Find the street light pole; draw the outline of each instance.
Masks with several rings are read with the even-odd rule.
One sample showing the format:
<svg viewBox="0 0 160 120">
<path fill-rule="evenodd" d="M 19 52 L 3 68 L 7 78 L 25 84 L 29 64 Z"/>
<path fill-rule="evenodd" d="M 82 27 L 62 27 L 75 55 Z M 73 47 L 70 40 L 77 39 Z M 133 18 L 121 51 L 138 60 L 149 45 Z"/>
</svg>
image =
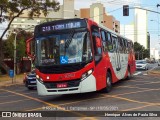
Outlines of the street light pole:
<svg viewBox="0 0 160 120">
<path fill-rule="evenodd" d="M 16 53 L 16 43 L 17 39 L 16 41 L 17 37 L 17 33 L 15 32 L 14 31 L 15 36 L 14 43 L 14 82 L 16 82 L 16 66 L 17 68 L 16 63 L 16 56 L 17 58 Z"/>
</svg>

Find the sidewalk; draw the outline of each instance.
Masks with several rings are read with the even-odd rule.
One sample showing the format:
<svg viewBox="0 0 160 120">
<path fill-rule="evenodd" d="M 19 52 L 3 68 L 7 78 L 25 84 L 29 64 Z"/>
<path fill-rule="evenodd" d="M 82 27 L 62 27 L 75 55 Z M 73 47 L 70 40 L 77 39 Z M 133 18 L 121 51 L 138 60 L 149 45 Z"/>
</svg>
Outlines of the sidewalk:
<svg viewBox="0 0 160 120">
<path fill-rule="evenodd" d="M 160 76 L 160 66 L 159 66 L 154 69 L 150 71 L 148 71 L 148 74 L 151 75 L 156 76 Z"/>
<path fill-rule="evenodd" d="M 21 75 L 16 75 L 16 79 L 14 81 L 14 78 L 12 82 L 12 78 L 11 78 L 7 75 L 0 76 L 0 87 L 5 87 L 13 85 L 18 85 L 16 84 L 20 85 L 19 84 L 23 85 L 23 82 L 24 74 L 19 74 Z"/>
</svg>

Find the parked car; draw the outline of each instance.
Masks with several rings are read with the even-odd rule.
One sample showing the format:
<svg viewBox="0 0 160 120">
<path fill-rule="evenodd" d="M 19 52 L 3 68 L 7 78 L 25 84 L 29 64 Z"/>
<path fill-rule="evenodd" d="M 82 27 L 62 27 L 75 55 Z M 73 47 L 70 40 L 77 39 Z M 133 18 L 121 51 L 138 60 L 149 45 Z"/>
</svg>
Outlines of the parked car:
<svg viewBox="0 0 160 120">
<path fill-rule="evenodd" d="M 36 75 L 35 70 L 31 71 L 30 73 L 26 74 L 23 81 L 26 87 L 30 90 L 36 88 L 37 84 L 36 86 Z"/>
<path fill-rule="evenodd" d="M 144 60 L 137 60 L 136 63 L 136 69 L 139 69 L 148 70 L 148 63 Z"/>
</svg>

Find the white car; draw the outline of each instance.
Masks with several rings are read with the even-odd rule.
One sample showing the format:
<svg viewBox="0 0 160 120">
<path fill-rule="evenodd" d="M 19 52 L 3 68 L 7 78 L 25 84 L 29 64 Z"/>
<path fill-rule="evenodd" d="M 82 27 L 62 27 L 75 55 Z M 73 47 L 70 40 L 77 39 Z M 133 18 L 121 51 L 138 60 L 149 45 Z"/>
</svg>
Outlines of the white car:
<svg viewBox="0 0 160 120">
<path fill-rule="evenodd" d="M 139 69 L 148 70 L 148 63 L 144 60 L 137 60 L 136 63 L 136 69 Z"/>
</svg>

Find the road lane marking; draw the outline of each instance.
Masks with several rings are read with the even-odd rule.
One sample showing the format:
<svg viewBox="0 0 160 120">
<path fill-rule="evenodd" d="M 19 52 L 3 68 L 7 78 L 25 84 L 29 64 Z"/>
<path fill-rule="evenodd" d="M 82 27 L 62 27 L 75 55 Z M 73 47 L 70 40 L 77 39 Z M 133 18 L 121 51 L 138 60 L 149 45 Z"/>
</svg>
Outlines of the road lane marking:
<svg viewBox="0 0 160 120">
<path fill-rule="evenodd" d="M 98 120 L 98 119 L 90 117 L 85 117 L 81 118 L 76 119 L 78 120 Z"/>
<path fill-rule="evenodd" d="M 137 79 L 135 80 L 130 80 L 126 82 L 142 82 L 140 83 L 145 82 L 151 82 L 149 81 Z"/>
<path fill-rule="evenodd" d="M 66 110 L 62 107 L 61 107 L 58 105 L 49 103 L 44 101 L 37 98 L 34 98 L 23 94 L 11 91 L 3 89 L 0 89 L 1 90 L 5 91 L 6 92 L 7 92 L 21 96 L 22 96 L 29 99 L 42 103 L 46 105 L 51 106 L 60 110 L 67 112 L 69 112 L 82 117 L 88 117 L 86 115 L 82 114 L 77 111 L 78 112 L 74 111 Z M 93 118 L 94 118 L 94 117 L 93 116 Z"/>
<path fill-rule="evenodd" d="M 142 104 L 153 105 L 160 105 L 160 103 L 155 103 L 147 102 L 143 102 L 135 100 L 122 97 L 121 97 L 114 95 L 110 95 L 110 97 L 119 99 L 124 100 L 130 102 Z M 108 97 L 107 95 L 106 97 Z"/>
<path fill-rule="evenodd" d="M 24 99 L 20 100 L 12 101 L 8 102 L 4 102 L 0 103 L 0 105 L 13 103 L 24 101 L 31 100 L 29 99 Z"/>
<path fill-rule="evenodd" d="M 131 86 L 120 86 L 116 87 L 113 88 L 130 88 L 143 89 L 147 89 L 148 91 L 148 88 L 144 88 Z"/>
<path fill-rule="evenodd" d="M 140 85 L 153 84 L 160 83 L 160 81 L 155 81 L 157 82 L 149 82 L 141 84 L 134 84 L 135 86 Z"/>
<path fill-rule="evenodd" d="M 138 72 L 132 75 L 134 75 L 135 76 L 141 74 L 143 72 Z"/>
<path fill-rule="evenodd" d="M 144 91 L 138 91 L 126 93 L 118 94 L 114 95 L 116 96 L 121 95 L 125 95 L 130 94 L 143 92 L 156 90 L 160 90 L 160 89 L 154 89 L 142 88 L 138 88 L 140 89 L 144 89 Z M 85 100 L 78 101 L 72 102 L 70 102 L 62 104 L 57 104 L 61 106 L 63 105 L 66 105 L 78 103 L 85 101 L 94 100 L 92 99 L 89 99 Z M 35 111 L 33 110 L 39 110 L 43 108 L 41 107 L 37 108 L 28 110 L 25 111 L 33 111 L 31 110 Z M 97 98 L 93 98 L 95 99 L 99 99 L 104 98 L 106 97 L 101 97 Z M 139 87 L 126 86 L 127 87 L 137 88 Z M 119 86 L 122 87 L 124 86 Z"/>
<path fill-rule="evenodd" d="M 0 96 L 0 98 L 8 97 L 15 96 L 17 95 L 7 95 L 5 96 Z M 36 93 L 38 92 L 30 92 L 28 93 L 23 93 L 27 95 L 29 94 Z M 16 92 L 17 92 L 17 91 L 16 90 Z"/>
<path fill-rule="evenodd" d="M 145 75 L 149 75 L 146 73 L 142 74 Z"/>
<path fill-rule="evenodd" d="M 62 104 L 57 104 L 60 106 L 69 105 L 70 104 L 74 104 L 86 101 L 97 100 L 95 99 L 107 98 L 103 96 L 104 97 L 101 97 L 89 99 L 77 101 L 64 103 Z M 40 108 L 29 109 L 31 110 L 25 110 L 28 111 L 33 111 L 42 109 L 42 107 L 38 107 Z"/>
<path fill-rule="evenodd" d="M 131 92 L 119 94 L 113 95 L 116 96 L 125 95 L 138 93 L 150 91 L 156 91 L 160 90 L 160 89 L 146 89 L 148 90 L 139 91 Z"/>
<path fill-rule="evenodd" d="M 148 104 L 150 105 L 146 105 L 138 107 L 132 108 L 121 110 L 122 111 L 131 111 L 135 110 L 139 109 L 137 110 L 147 107 L 151 106 L 155 106 L 157 105 Z"/>
</svg>

